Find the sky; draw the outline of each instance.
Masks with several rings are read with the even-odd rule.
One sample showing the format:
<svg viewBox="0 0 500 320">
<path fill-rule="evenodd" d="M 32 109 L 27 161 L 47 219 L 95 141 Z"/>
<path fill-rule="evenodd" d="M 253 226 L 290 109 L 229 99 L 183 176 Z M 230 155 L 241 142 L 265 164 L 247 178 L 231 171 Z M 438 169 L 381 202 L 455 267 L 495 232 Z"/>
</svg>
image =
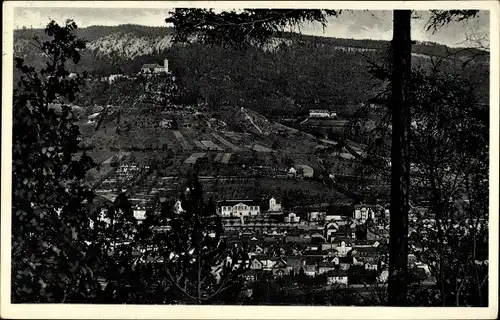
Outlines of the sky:
<svg viewBox="0 0 500 320">
<path fill-rule="evenodd" d="M 59 7 L 55 8 L 40 7 L 21 8 L 17 7 L 14 12 L 14 24 L 15 28 L 29 27 L 42 28 L 52 19 L 61 23 L 70 18 L 74 20 L 80 28 L 95 25 L 103 25 L 114 26 L 124 24 L 137 24 L 151 26 L 166 26 L 165 19 L 171 9 L 147 8 L 66 8 Z M 342 38 L 385 40 L 390 40 L 392 36 L 392 11 L 358 10 L 345 11 L 337 18 L 331 18 L 325 29 L 319 24 L 305 24 L 299 29 L 294 29 L 305 34 Z M 429 17 L 429 11 L 416 11 L 413 13 L 421 18 L 412 19 L 412 39 L 418 41 L 428 41 L 453 46 L 472 46 L 476 44 L 465 41 L 472 36 L 477 37 L 488 37 L 489 31 L 489 11 L 481 11 L 477 17 L 464 23 L 453 22 L 441 28 L 436 32 L 426 31 L 425 27 Z"/>
</svg>

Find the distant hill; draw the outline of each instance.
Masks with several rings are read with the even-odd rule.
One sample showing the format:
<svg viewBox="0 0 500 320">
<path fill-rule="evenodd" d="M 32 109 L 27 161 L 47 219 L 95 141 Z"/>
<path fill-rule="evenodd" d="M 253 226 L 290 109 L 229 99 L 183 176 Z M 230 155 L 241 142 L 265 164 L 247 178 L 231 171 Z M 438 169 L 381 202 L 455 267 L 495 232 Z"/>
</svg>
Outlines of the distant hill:
<svg viewBox="0 0 500 320">
<path fill-rule="evenodd" d="M 131 58 L 156 52 L 160 53 L 172 46 L 172 37 L 175 29 L 168 27 L 154 27 L 129 24 L 115 26 L 92 26 L 78 29 L 76 33 L 78 37 L 86 39 L 89 43 L 88 47 L 93 51 L 97 51 L 99 55 L 112 55 L 117 53 L 124 57 Z M 335 50 L 354 52 L 385 51 L 389 42 L 380 40 L 357 40 L 305 35 L 293 33 L 284 33 L 282 37 L 273 41 L 265 47 L 269 49 L 277 49 L 283 44 L 288 46 L 294 43 L 312 47 L 328 47 Z M 440 44 L 429 42 L 416 42 L 412 49 L 413 55 L 422 57 L 445 56 L 456 54 L 459 59 L 466 60 L 480 51 L 472 48 L 451 48 Z M 42 38 L 46 37 L 43 29 L 24 29 L 14 30 L 15 52 L 19 54 L 26 54 L 32 49 L 26 44 L 35 36 Z M 478 57 L 475 62 L 487 63 L 487 57 Z M 134 44 L 146 44 L 140 48 L 135 47 Z"/>
<path fill-rule="evenodd" d="M 84 70 L 96 75 L 106 75 L 119 73 L 132 74 L 140 70 L 144 63 L 161 63 L 167 57 L 171 71 L 186 89 L 189 98 L 205 100 L 213 106 L 223 103 L 237 105 L 256 110 L 267 116 L 280 116 L 291 112 L 301 113 L 310 106 L 327 107 L 338 105 L 354 104 L 365 101 L 380 91 L 380 84 L 373 80 L 367 68 L 371 62 L 379 64 L 389 58 L 389 41 L 341 39 L 285 33 L 262 48 L 251 48 L 242 52 L 220 47 L 198 44 L 176 44 L 172 42 L 173 29 L 166 27 L 150 27 L 135 25 L 95 26 L 78 29 L 77 35 L 89 41 L 81 62 L 78 66 L 70 66 L 72 71 L 79 72 Z M 447 57 L 441 66 L 446 70 L 463 74 L 479 85 L 478 93 L 486 100 L 488 96 L 489 55 L 480 55 L 477 49 L 451 48 L 442 45 L 426 42 L 413 45 L 413 65 L 417 67 L 430 68 L 433 61 L 440 57 Z M 29 43 L 34 35 L 44 38 L 43 29 L 23 29 L 14 31 L 14 47 L 16 55 L 24 57 L 28 64 L 40 67 L 44 64 L 43 58 Z M 461 65 L 473 57 L 475 57 L 465 68 Z"/>
</svg>

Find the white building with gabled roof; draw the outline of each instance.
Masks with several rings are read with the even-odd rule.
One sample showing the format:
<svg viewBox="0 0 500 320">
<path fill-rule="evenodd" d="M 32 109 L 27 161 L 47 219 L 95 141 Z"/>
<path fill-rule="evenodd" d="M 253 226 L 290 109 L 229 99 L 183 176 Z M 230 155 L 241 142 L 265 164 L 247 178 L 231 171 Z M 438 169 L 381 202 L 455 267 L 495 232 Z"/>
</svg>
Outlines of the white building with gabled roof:
<svg viewBox="0 0 500 320">
<path fill-rule="evenodd" d="M 312 118 L 333 118 L 337 117 L 337 114 L 338 113 L 323 109 L 311 109 L 309 112 L 309 117 Z"/>
<path fill-rule="evenodd" d="M 162 66 L 156 63 L 154 63 L 144 64 L 141 69 L 141 73 L 146 74 L 152 74 L 165 73 L 169 73 L 168 66 L 168 59 L 164 59 L 164 65 Z"/>
<path fill-rule="evenodd" d="M 220 216 L 227 217 L 235 217 L 250 216 L 254 216 L 260 214 L 260 206 L 253 200 L 227 200 L 219 202 L 218 207 L 218 212 Z"/>
</svg>

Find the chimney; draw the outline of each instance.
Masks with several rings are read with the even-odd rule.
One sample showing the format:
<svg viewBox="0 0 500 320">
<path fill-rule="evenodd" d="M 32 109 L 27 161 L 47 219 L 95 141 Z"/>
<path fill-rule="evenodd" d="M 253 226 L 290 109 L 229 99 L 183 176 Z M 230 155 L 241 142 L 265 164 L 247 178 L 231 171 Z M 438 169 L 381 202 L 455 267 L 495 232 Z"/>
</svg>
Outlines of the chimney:
<svg viewBox="0 0 500 320">
<path fill-rule="evenodd" d="M 169 72 L 168 67 L 168 59 L 164 59 L 164 68 L 166 73 L 167 73 Z"/>
</svg>

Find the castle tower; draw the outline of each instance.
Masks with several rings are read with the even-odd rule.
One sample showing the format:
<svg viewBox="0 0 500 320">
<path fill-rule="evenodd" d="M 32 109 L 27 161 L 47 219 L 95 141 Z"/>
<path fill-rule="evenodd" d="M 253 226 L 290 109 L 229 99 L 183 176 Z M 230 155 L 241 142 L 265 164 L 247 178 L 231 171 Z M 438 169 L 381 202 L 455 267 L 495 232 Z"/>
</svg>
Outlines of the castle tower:
<svg viewBox="0 0 500 320">
<path fill-rule="evenodd" d="M 274 209 L 276 205 L 276 200 L 274 198 L 270 198 L 269 203 L 269 211 L 274 211 Z"/>
<path fill-rule="evenodd" d="M 168 59 L 164 59 L 164 68 L 166 73 L 169 73 Z"/>
<path fill-rule="evenodd" d="M 276 200 L 275 198 L 271 198 L 269 201 L 269 211 L 274 212 L 280 212 L 281 210 L 281 204 L 276 202 Z"/>
</svg>

